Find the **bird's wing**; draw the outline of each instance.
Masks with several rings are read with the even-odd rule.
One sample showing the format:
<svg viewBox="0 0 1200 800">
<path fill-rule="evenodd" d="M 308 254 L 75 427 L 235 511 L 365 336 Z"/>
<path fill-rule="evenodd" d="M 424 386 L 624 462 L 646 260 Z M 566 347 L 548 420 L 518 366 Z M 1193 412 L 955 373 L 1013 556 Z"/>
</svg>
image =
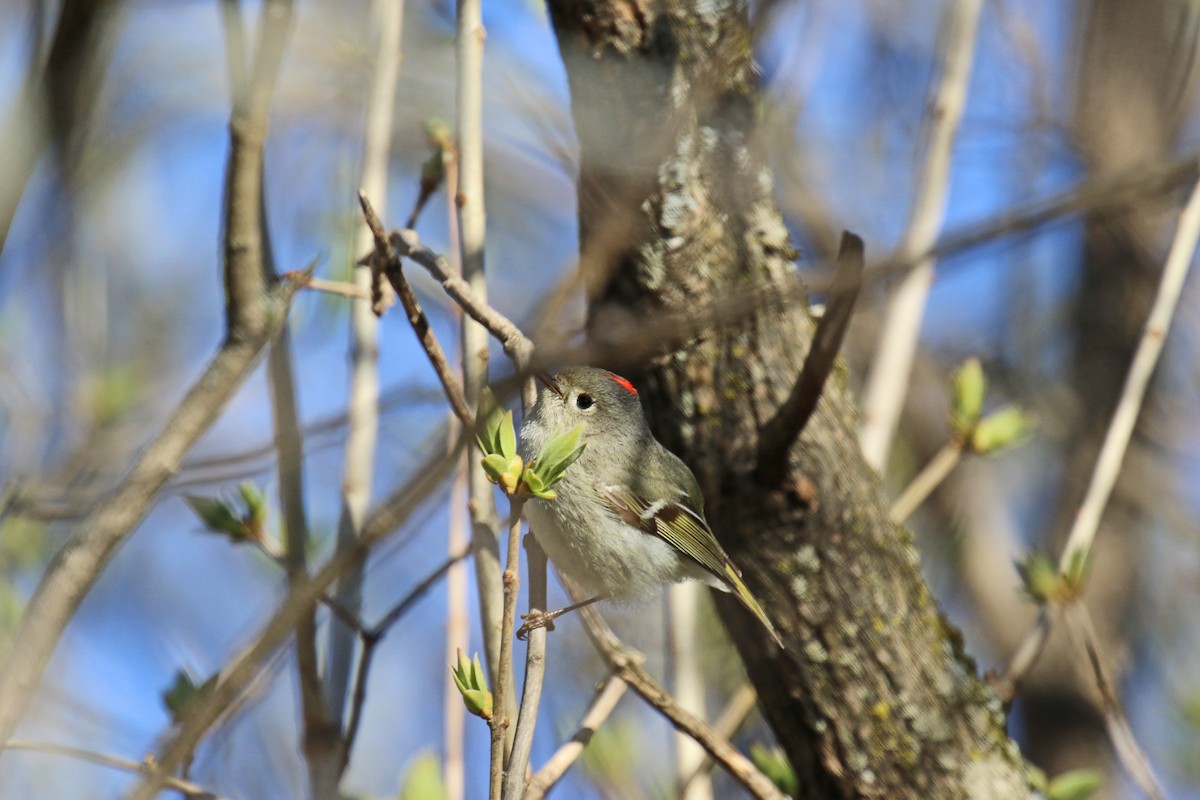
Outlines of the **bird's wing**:
<svg viewBox="0 0 1200 800">
<path fill-rule="evenodd" d="M 649 534 L 660 537 L 725 583 L 729 590 L 758 618 L 781 648 L 786 646 L 760 604 L 741 579 L 741 574 L 721 548 L 703 517 L 693 506 L 689 499 L 689 493 L 682 492 L 674 499 L 649 501 L 625 484 L 600 483 L 596 487 L 600 496 L 623 521 Z"/>
<path fill-rule="evenodd" d="M 720 547 L 702 515 L 694 508 L 685 494 L 669 499 L 649 500 L 624 484 L 601 483 L 597 487 L 599 494 L 623 521 L 649 534 L 658 536 L 723 581 L 730 582 L 729 572 L 736 572 Z"/>
</svg>

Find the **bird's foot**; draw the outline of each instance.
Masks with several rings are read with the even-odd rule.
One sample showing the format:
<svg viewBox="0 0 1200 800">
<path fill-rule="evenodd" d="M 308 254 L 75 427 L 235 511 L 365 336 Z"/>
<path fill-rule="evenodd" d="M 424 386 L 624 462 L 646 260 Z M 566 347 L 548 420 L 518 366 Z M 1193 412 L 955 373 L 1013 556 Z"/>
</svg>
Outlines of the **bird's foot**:
<svg viewBox="0 0 1200 800">
<path fill-rule="evenodd" d="M 562 610 L 554 612 L 544 612 L 536 609 L 521 615 L 524 622 L 517 632 L 517 638 L 523 641 L 527 638 L 530 632 L 539 628 L 545 628 L 548 632 L 556 629 L 552 620 L 561 615 Z"/>
</svg>

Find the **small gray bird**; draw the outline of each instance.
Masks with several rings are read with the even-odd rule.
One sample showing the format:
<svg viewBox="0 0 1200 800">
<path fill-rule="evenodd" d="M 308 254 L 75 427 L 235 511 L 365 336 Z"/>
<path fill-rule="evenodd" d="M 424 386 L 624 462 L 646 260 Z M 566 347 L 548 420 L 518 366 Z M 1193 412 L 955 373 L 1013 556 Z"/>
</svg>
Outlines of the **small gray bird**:
<svg viewBox="0 0 1200 800">
<path fill-rule="evenodd" d="M 584 423 L 582 439 L 587 447 L 554 488 L 558 496 L 552 500 L 531 499 L 525 509 L 531 530 L 553 563 L 567 578 L 600 597 L 621 601 L 645 596 L 665 584 L 697 579 L 720 591 L 731 592 L 758 618 L 782 648 L 782 642 L 770 621 L 717 541 L 703 515 L 703 500 L 697 481 L 689 468 L 651 435 L 634 385 L 614 373 L 590 367 L 571 367 L 544 381 L 546 385 L 521 429 L 519 451 L 526 462 L 537 456 L 550 437 Z"/>
</svg>

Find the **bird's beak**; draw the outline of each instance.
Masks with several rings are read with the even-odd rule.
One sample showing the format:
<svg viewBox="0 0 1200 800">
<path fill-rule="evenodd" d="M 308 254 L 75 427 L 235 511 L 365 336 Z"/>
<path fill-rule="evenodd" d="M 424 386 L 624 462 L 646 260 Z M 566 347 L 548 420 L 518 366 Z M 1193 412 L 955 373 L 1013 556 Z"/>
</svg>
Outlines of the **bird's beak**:
<svg viewBox="0 0 1200 800">
<path fill-rule="evenodd" d="M 564 393 L 554 377 L 547 373 L 539 373 L 536 377 L 551 391 L 561 399 L 565 399 Z"/>
</svg>

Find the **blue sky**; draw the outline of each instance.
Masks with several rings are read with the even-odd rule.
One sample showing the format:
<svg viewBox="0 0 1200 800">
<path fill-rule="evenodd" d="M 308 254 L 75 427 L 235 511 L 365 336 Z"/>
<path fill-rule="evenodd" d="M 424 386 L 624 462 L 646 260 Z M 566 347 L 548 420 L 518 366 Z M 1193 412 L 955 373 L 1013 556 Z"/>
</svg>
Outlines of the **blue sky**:
<svg viewBox="0 0 1200 800">
<path fill-rule="evenodd" d="M 152 431 L 198 372 L 220 339 L 219 231 L 221 182 L 227 148 L 224 60 L 216 3 L 130 4 L 105 85 L 88 174 L 96 187 L 75 210 L 76 231 L 64 250 L 44 221 L 60 198 L 46 159 L 39 162 L 0 260 L 0 326 L 9 342 L 0 353 L 27 390 L 59 414 L 74 342 L 50 321 L 58 312 L 46 264 L 56 252 L 100 280 L 109 336 L 88 355 L 115 363 L 146 337 L 162 337 L 163 370 L 143 376 L 142 431 Z M 62 643 L 22 736 L 66 741 L 138 758 L 169 723 L 158 695 L 179 667 L 205 677 L 247 642 L 281 596 L 284 578 L 260 556 L 199 532 L 177 492 L 168 491 L 109 567 Z M 933 4 L 916 4 L 882 29 L 871 5 L 818 2 L 784 12 L 759 53 L 770 103 L 796 108 L 797 145 L 816 155 L 810 175 L 838 225 L 863 233 L 871 253 L 887 253 L 905 226 L 936 23 Z M 485 2 L 487 37 L 485 89 L 489 289 L 494 303 L 513 318 L 525 318 L 576 255 L 573 135 L 564 73 L 542 9 L 529 1 Z M 341 275 L 350 259 L 366 70 L 360 4 L 340 15 L 331 4 L 303 3 L 274 110 L 268 153 L 268 208 L 279 268 L 295 269 L 320 256 L 319 275 Z M 1064 61 L 1072 17 L 1070 6 L 1021 0 L 985 9 L 966 115 L 960 128 L 945 228 L 956 229 L 1071 186 L 1082 172 L 1060 129 L 1071 119 Z M 1077 225 L 1067 223 L 1029 240 L 985 247 L 946 259 L 932 294 L 922 342 L 935 361 L 949 363 L 971 354 L 1014 360 L 1014 303 L 1048 326 L 1076 280 Z M 408 761 L 426 747 L 440 748 L 445 592 L 432 592 L 385 640 L 371 679 L 369 709 L 345 789 L 382 797 L 394 792 Z M 288 798 L 299 792 L 295 689 L 286 655 L 249 704 L 202 749 L 195 774 L 205 784 L 241 797 Z M 406 49 L 393 155 L 388 220 L 397 225 L 411 205 L 423 151 L 421 126 L 431 115 L 453 120 L 450 5 L 413 3 L 406 10 Z M 344 409 L 348 361 L 344 302 L 313 294 L 301 296 L 293 313 L 300 410 L 307 421 Z M 383 612 L 443 558 L 448 514 L 440 496 L 372 560 L 366 591 L 367 618 Z M 588 655 L 577 623 L 568 621 L 551 637 L 550 682 L 533 762 L 546 758 L 579 712 L 603 670 Z M 0 793 L 16 796 L 114 796 L 130 778 L 56 757 L 8 753 L 0 761 Z M 382 423 L 374 493 L 378 498 L 419 465 L 422 438 L 445 416 L 441 405 L 421 401 L 388 412 Z M 198 457 L 269 441 L 269 404 L 260 368 L 194 450 Z M 1143 667 L 1129 681 L 1135 720 L 1162 775 L 1171 779 L 1171 734 L 1155 723 L 1173 703 L 1160 671 Z M 305 465 L 313 531 L 327 535 L 336 524 L 342 453 L 337 438 L 314 442 Z M 392 312 L 381 324 L 381 383 L 437 390 L 403 315 Z M 1055 464 L 1037 444 L 995 469 L 1013 474 L 1015 514 L 1032 529 L 1045 512 L 1038 486 Z M 0 416 L 0 471 L 37 473 L 62 456 L 79 432 L 65 417 L 49 427 L 53 444 L 31 464 L 12 463 L 18 433 Z M 18 12 L 10 8 L 0 29 L 0 102 L 13 98 L 25 63 Z M 619 629 L 662 664 L 658 606 L 637 612 L 612 611 Z M 666 724 L 627 698 L 620 713 L 635 722 L 643 751 L 665 756 Z M 441 340 L 452 349 L 457 325 L 430 281 L 414 276 Z M 419 225 L 424 242 L 445 252 L 444 196 L 438 194 Z M 1064 353 L 1050 332 L 1028 372 L 1052 376 Z M 468 764 L 486 761 L 486 728 L 468 718 Z M 637 770 L 643 789 L 667 785 L 649 757 Z M 599 797 L 576 772 L 558 797 Z M 469 797 L 485 796 L 483 768 L 470 770 Z M 1017 44 L 1036 49 L 1049 71 L 1033 70 Z M 1157 560 L 1176 562 L 1179 548 L 1159 542 Z M 1031 113 L 1031 97 L 1044 99 L 1050 120 Z M 1178 776 L 1173 796 L 1200 796 Z M 938 588 L 952 605 L 957 596 L 949 580 Z M 967 621 L 969 609 L 951 605 L 951 616 Z M 878 307 L 878 293 L 863 299 L 866 312 Z M 264 471 L 258 480 L 273 492 L 274 476 Z"/>
</svg>

